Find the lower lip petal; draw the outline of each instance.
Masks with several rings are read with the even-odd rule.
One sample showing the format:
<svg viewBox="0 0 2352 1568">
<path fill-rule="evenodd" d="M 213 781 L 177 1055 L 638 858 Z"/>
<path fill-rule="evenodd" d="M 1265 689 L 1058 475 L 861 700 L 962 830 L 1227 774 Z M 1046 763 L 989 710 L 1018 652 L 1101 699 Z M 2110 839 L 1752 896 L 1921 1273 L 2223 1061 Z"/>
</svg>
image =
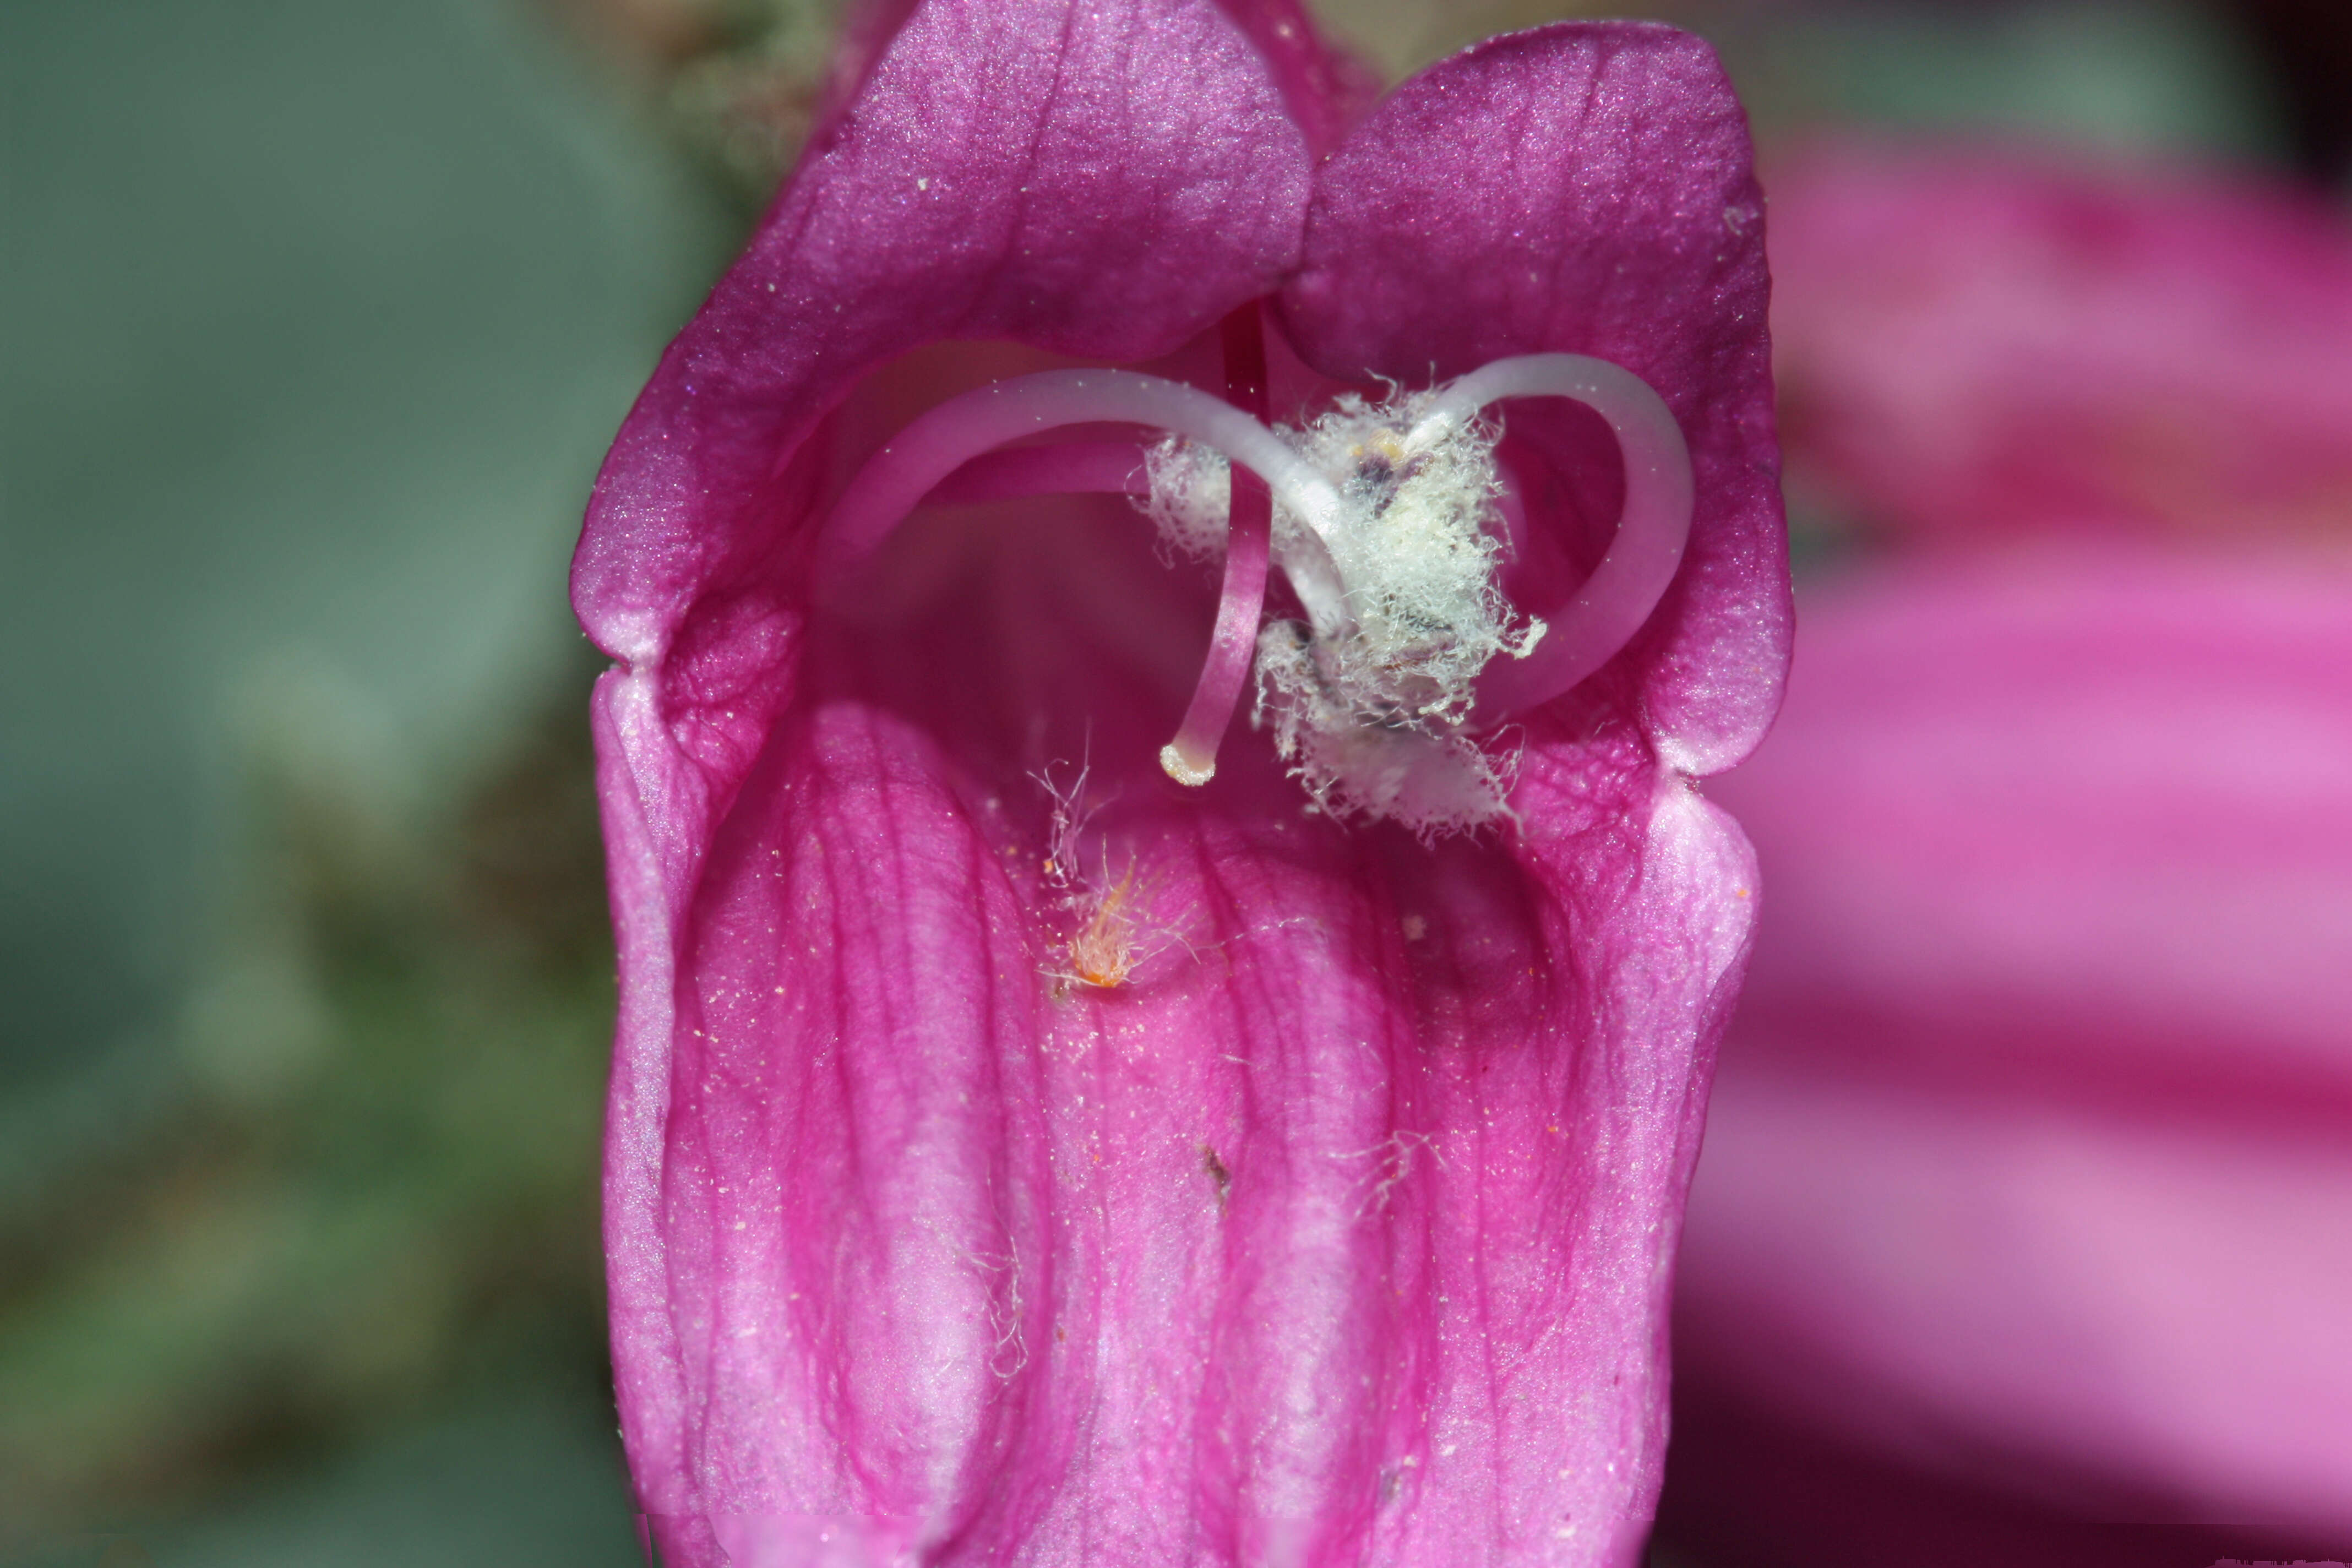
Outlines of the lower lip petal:
<svg viewBox="0 0 2352 1568">
<path fill-rule="evenodd" d="M 671 966 L 674 1018 L 625 1020 L 607 1188 L 621 1408 L 643 1501 L 672 1563 L 982 1561 L 1047 1564 L 1630 1563 L 1643 1533 L 1663 1447 L 1662 1305 L 1714 1035 L 1744 951 L 1752 874 L 1738 832 L 1638 749 L 1529 747 L 1519 839 L 1422 846 L 1393 831 L 1346 833 L 1312 816 L 1238 816 L 1189 795 L 1160 814 L 1138 874 L 1171 939 L 1120 988 L 1057 996 L 1042 971 L 1036 911 L 919 730 L 846 700 L 791 716 L 734 805 L 681 918 L 624 925 L 625 972 Z"/>
</svg>

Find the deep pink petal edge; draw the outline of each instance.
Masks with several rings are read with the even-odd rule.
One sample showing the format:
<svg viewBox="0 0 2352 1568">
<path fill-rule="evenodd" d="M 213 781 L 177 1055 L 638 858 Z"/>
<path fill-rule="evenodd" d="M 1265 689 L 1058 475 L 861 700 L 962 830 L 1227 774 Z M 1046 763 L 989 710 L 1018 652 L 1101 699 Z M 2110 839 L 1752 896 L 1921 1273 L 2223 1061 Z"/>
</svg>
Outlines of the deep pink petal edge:
<svg viewBox="0 0 2352 1568">
<path fill-rule="evenodd" d="M 1639 669 L 1643 727 L 1673 766 L 1698 775 L 1721 771 L 1750 752 L 1772 717 L 1788 662 L 1790 619 L 1769 357 L 1763 210 L 1745 117 L 1710 47 L 1668 26 L 1623 23 L 1559 25 L 1492 40 L 1433 68 L 1399 89 L 1319 171 L 1301 272 L 1282 295 L 1285 321 L 1307 360 L 1335 376 L 1379 374 L 1417 384 L 1508 354 L 1569 351 L 1612 361 L 1645 378 L 1674 409 L 1692 449 L 1698 500 L 1688 554 L 1677 582 L 1624 660 Z"/>
<path fill-rule="evenodd" d="M 635 667 L 668 654 L 698 602 L 738 591 L 771 600 L 797 581 L 778 566 L 807 545 L 811 486 L 838 477 L 793 472 L 789 462 L 819 420 L 864 373 L 919 344 L 955 338 L 1007 338 L 1063 353 L 1120 361 L 1165 353 L 1238 303 L 1269 290 L 1294 265 L 1306 193 L 1307 150 L 1259 57 L 1212 5 L 1179 0 L 1114 5 L 933 0 L 901 26 L 856 100 L 810 151 L 750 247 L 666 354 L 603 467 L 573 565 L 573 604 L 601 647 Z"/>
</svg>

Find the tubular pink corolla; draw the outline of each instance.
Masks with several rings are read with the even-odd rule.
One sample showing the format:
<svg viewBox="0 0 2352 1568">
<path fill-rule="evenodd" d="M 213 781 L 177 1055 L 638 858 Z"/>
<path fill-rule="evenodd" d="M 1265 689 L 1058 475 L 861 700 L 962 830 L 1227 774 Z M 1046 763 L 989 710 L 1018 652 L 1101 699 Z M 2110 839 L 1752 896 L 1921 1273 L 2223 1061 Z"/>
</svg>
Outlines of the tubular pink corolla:
<svg viewBox="0 0 2352 1568">
<path fill-rule="evenodd" d="M 1547 634 L 1524 659 L 1496 660 L 1481 680 L 1481 717 L 1525 710 L 1570 689 L 1597 671 L 1628 643 L 1654 609 L 1678 569 L 1688 539 L 1694 506 L 1694 479 L 1686 443 L 1672 411 L 1643 379 L 1609 362 L 1580 355 L 1550 353 L 1497 359 L 1444 387 L 1413 435 L 1416 442 L 1443 425 L 1467 423 L 1489 404 L 1509 397 L 1557 395 L 1585 404 L 1601 416 L 1615 434 L 1623 458 L 1626 493 L 1615 536 L 1600 563 L 1567 604 L 1545 614 Z"/>
<path fill-rule="evenodd" d="M 1339 575 L 1319 545 L 1343 504 L 1332 485 L 1257 420 L 1207 392 L 1164 378 L 1116 370 L 1048 371 L 991 384 L 941 404 L 918 417 L 869 459 L 843 492 L 824 527 L 819 575 L 835 580 L 855 569 L 938 484 L 974 458 L 1013 441 L 1066 426 L 1127 422 L 1156 427 L 1207 447 L 1264 479 L 1278 504 L 1303 521 L 1316 542 L 1283 560 L 1284 569 L 1318 635 L 1343 631 L 1350 624 Z"/>
</svg>

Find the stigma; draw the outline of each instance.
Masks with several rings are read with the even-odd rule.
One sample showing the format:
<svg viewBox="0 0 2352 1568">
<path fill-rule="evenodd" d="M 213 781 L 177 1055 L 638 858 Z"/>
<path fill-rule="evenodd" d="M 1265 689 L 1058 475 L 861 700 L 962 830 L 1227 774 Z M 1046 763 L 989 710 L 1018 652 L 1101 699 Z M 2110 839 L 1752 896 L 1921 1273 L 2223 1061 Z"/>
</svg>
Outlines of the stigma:
<svg viewBox="0 0 2352 1568">
<path fill-rule="evenodd" d="M 1427 838 L 1504 818 L 1514 758 L 1496 738 L 1506 722 L 1588 679 L 1637 634 L 1680 568 L 1695 494 L 1686 445 L 1672 413 L 1648 384 L 1620 366 L 1581 355 L 1543 354 L 1500 359 L 1449 384 L 1376 400 L 1345 393 L 1320 415 L 1292 426 L 1264 422 L 1262 348 L 1253 374 L 1230 375 L 1227 398 L 1174 380 L 1115 370 L 1054 371 L 997 382 L 929 410 L 867 461 L 836 501 L 820 541 L 820 573 L 847 573 L 919 503 L 1087 491 L 1127 493 L 1171 553 L 1223 565 L 1218 611 L 1194 697 L 1159 760 L 1177 784 L 1204 786 L 1245 689 L 1255 689 L 1251 718 L 1316 805 L 1338 817 L 1392 821 Z M 1615 433 L 1625 468 L 1624 502 L 1614 537 L 1592 574 L 1563 602 L 1534 615 L 1508 602 L 1499 584 L 1521 508 L 1496 460 L 1496 402 L 1535 395 L 1566 397 L 1595 409 Z M 997 449 L 1062 426 L 1132 424 L 1159 433 L 1149 444 L 1095 442 Z M 1298 613 L 1267 617 L 1268 564 L 1280 567 Z"/>
</svg>

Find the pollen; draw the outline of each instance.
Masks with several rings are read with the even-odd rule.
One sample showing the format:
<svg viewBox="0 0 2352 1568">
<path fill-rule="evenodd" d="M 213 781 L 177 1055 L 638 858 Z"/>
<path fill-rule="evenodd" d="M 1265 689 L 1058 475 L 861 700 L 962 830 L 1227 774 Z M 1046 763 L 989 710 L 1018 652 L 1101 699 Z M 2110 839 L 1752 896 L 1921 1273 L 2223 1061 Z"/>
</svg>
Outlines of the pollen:
<svg viewBox="0 0 2352 1568">
<path fill-rule="evenodd" d="M 1093 898 L 1087 913 L 1067 942 L 1066 952 L 1069 978 L 1096 989 L 1116 989 L 1127 982 L 1139 958 L 1135 921 L 1129 910 L 1135 894 L 1135 874 L 1131 867 L 1120 881 Z"/>
<path fill-rule="evenodd" d="M 1318 804 L 1335 815 L 1391 819 L 1425 837 L 1474 827 L 1502 815 L 1511 770 L 1467 733 L 1476 679 L 1496 657 L 1524 658 L 1545 632 L 1543 622 L 1516 616 L 1496 585 L 1505 533 L 1495 500 L 1501 489 L 1491 423 L 1429 417 L 1435 395 L 1421 393 L 1377 404 L 1351 395 L 1289 437 L 1303 457 L 1331 481 L 1345 503 L 1323 537 L 1345 589 L 1352 624 L 1336 634 L 1286 620 L 1264 627 L 1258 650 L 1256 723 L 1273 730 L 1278 752 Z M 1276 516 L 1277 547 L 1298 523 Z"/>
<path fill-rule="evenodd" d="M 1309 552 L 1328 559 L 1345 604 L 1344 624 L 1269 623 L 1257 637 L 1255 723 L 1273 730 L 1277 752 L 1319 805 L 1336 816 L 1393 819 L 1426 837 L 1475 826 L 1503 815 L 1510 764 L 1489 756 L 1467 733 L 1477 678 L 1496 657 L 1525 658 L 1545 633 L 1544 622 L 1515 616 L 1496 582 L 1506 534 L 1495 500 L 1503 489 L 1493 452 L 1498 432 L 1486 420 L 1434 417 L 1439 393 L 1419 393 L 1376 403 L 1350 394 L 1309 424 L 1276 434 L 1328 483 L 1336 506 L 1314 519 L 1276 499 L 1273 551 L 1288 563 Z M 1148 496 L 1139 501 L 1170 554 L 1213 560 L 1223 548 L 1232 486 L 1228 459 L 1206 446 L 1171 437 L 1147 453 Z M 1206 782 L 1194 777 L 1162 755 L 1179 783 Z"/>
<path fill-rule="evenodd" d="M 1088 856 L 1081 845 L 1097 808 L 1087 802 L 1088 770 L 1082 766 L 1066 785 L 1059 782 L 1052 766 L 1034 776 L 1052 802 L 1046 851 L 1041 866 L 1047 889 L 1057 893 L 1052 901 L 1076 921 L 1068 936 L 1058 943 L 1059 964 L 1045 971 L 1056 1000 L 1066 999 L 1075 986 L 1111 991 L 1125 985 L 1151 952 L 1144 938 L 1151 931 L 1140 910 L 1149 898 L 1132 860 L 1115 882 L 1111 878 L 1108 846 L 1100 847 L 1100 870 L 1086 870 Z"/>
</svg>

